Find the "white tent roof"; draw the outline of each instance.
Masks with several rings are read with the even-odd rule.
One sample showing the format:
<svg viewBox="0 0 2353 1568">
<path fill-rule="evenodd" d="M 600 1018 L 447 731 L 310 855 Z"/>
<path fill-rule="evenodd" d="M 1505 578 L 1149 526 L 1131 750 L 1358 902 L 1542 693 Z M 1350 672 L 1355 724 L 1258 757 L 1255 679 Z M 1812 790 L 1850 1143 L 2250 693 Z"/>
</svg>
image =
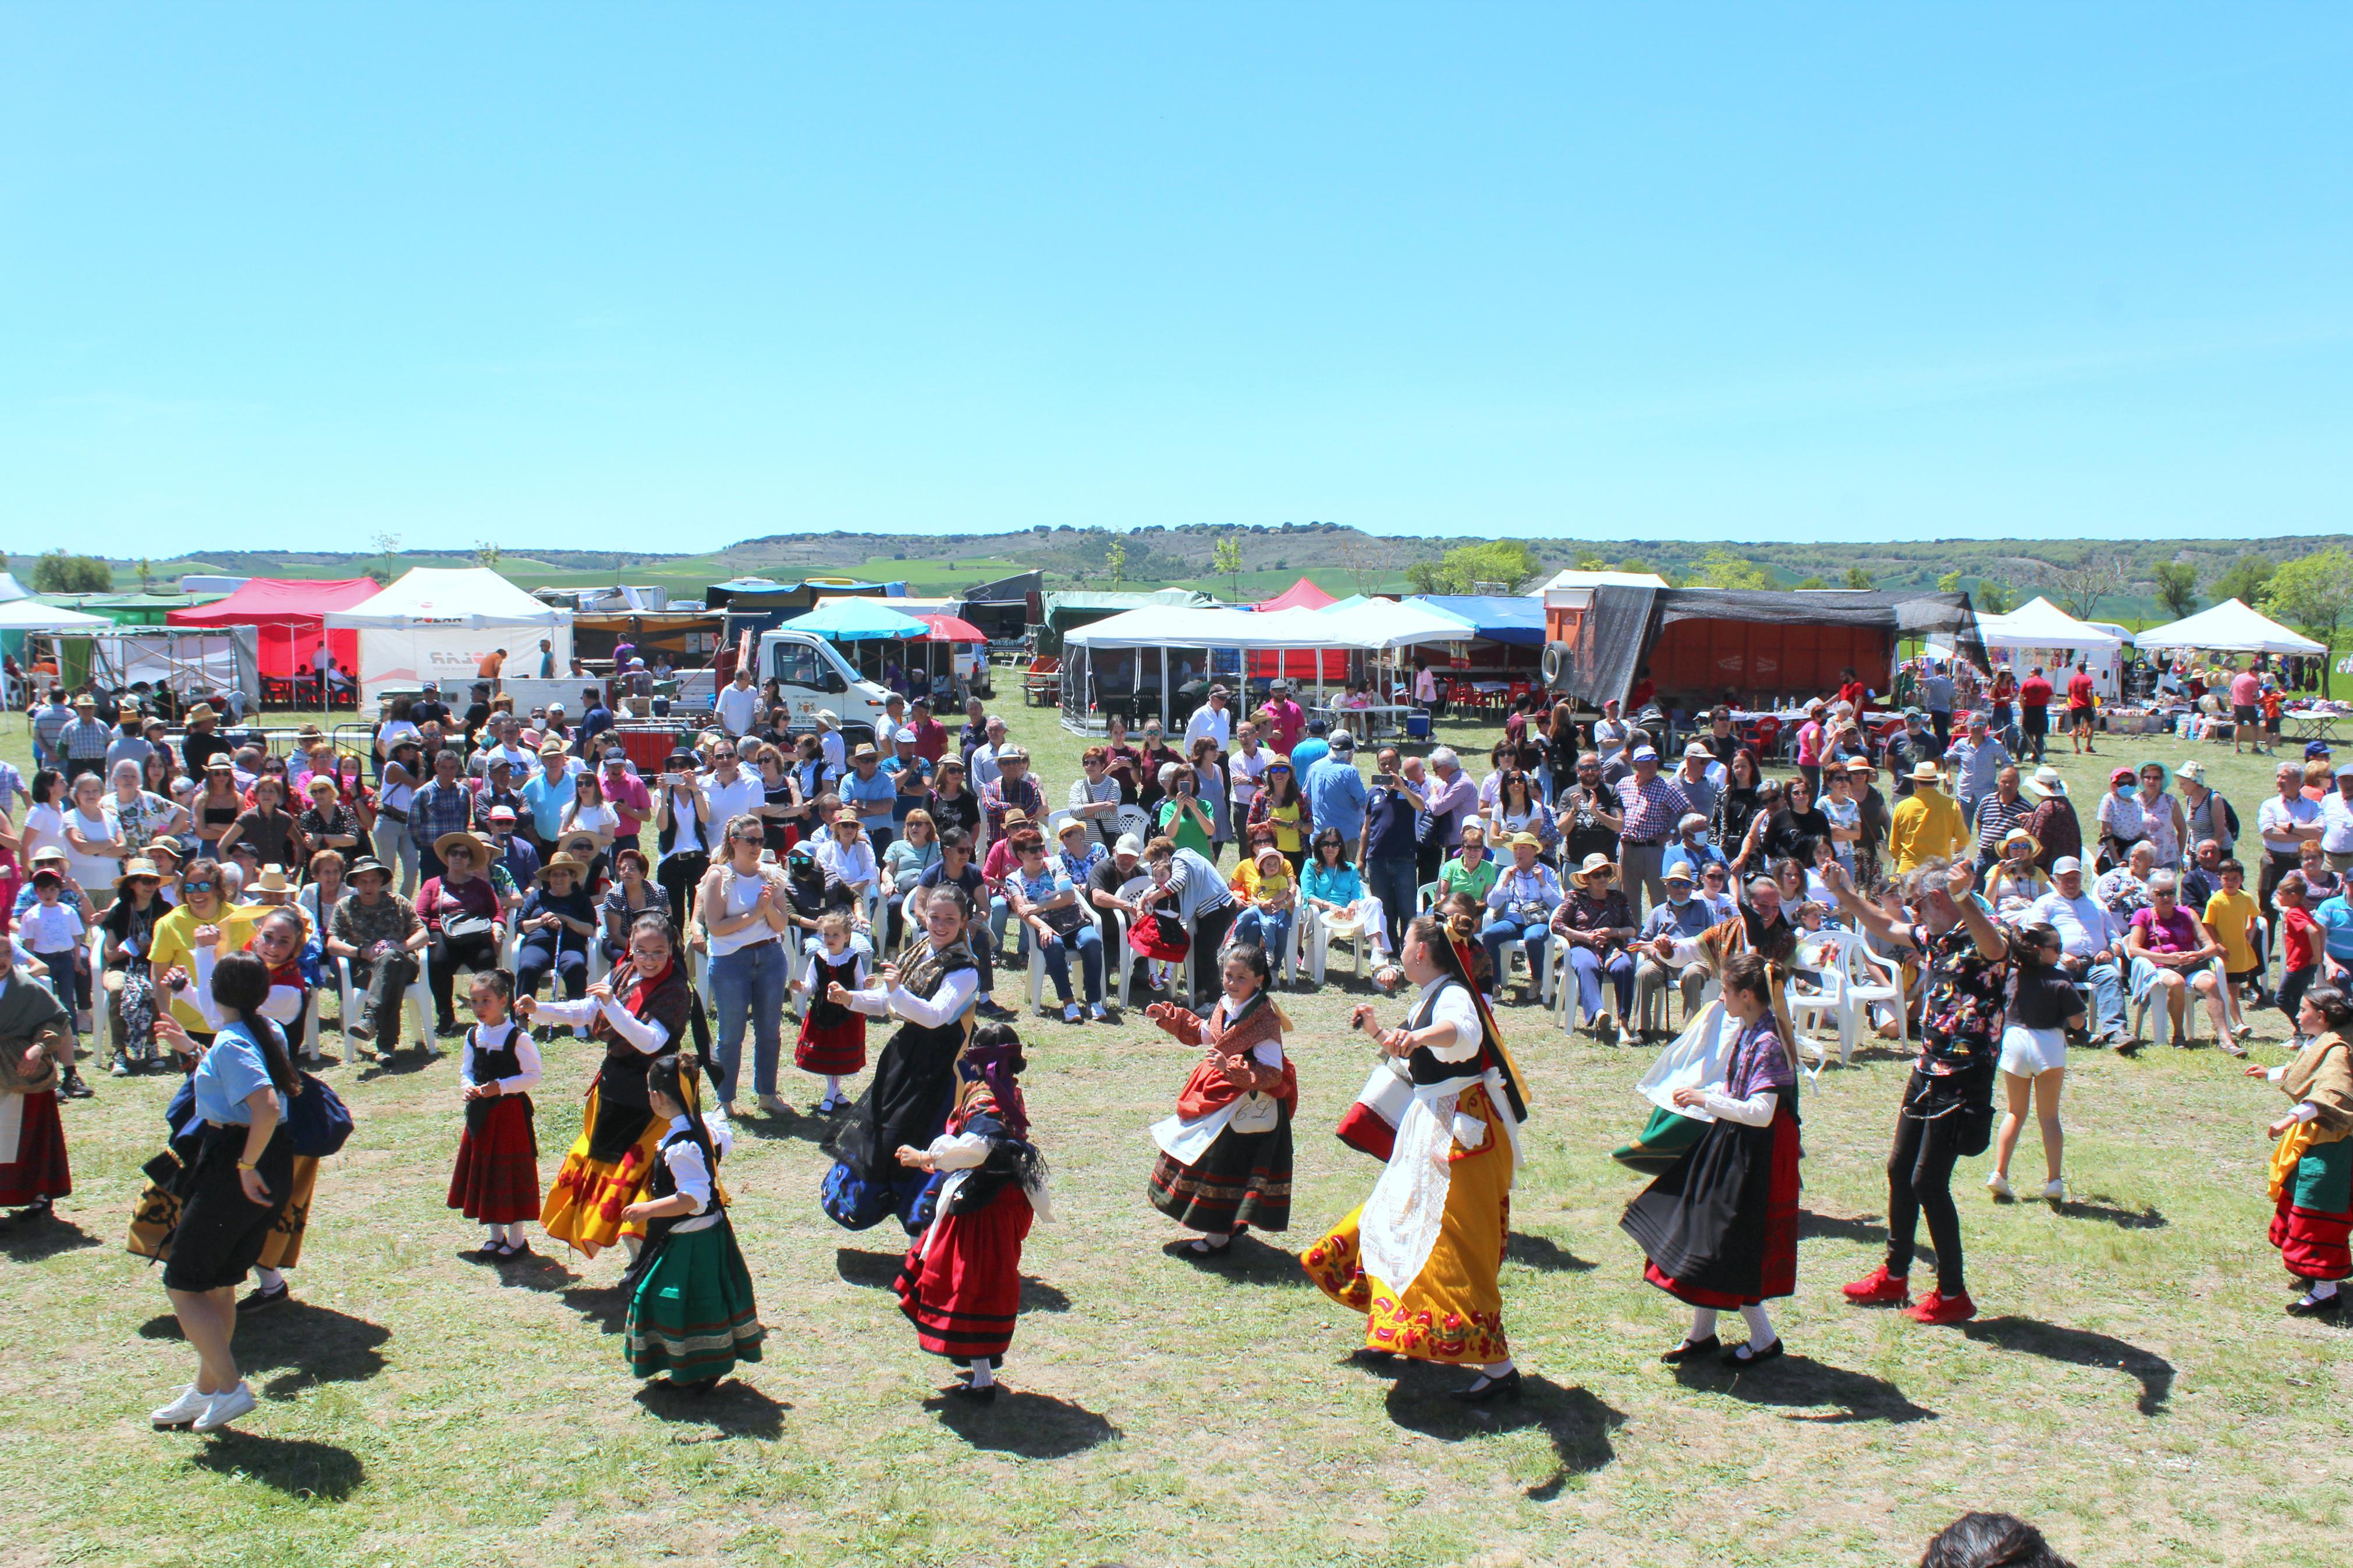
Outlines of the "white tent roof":
<svg viewBox="0 0 2353 1568">
<path fill-rule="evenodd" d="M 570 610 L 545 605 L 488 568 L 414 568 L 376 595 L 347 609 L 327 612 L 323 621 L 331 627 L 394 627 L 437 624 L 471 627 L 514 626 L 553 627 L 570 624 Z"/>
<path fill-rule="evenodd" d="M 2140 633 L 2136 640 L 2140 649 L 2186 649 L 2284 654 L 2324 655 L 2327 651 L 2321 643 L 2293 632 L 2233 598 L 2167 626 Z"/>
<path fill-rule="evenodd" d="M 1565 569 L 1540 586 L 1530 591 L 1532 595 L 1540 596 L 1546 592 L 1557 589 L 1590 588 L 1606 585 L 1649 587 L 1663 589 L 1670 586 L 1663 578 L 1655 574 Z"/>
<path fill-rule="evenodd" d="M 1373 647 L 1385 645 L 1370 642 L 1329 616 L 1302 608 L 1261 614 L 1223 607 L 1201 608 L 1147 605 L 1072 630 L 1064 636 L 1065 644 L 1098 648 L 1177 647 L 1232 647 L 1261 650 Z"/>
<path fill-rule="evenodd" d="M 28 594 L 11 574 L 0 571 L 0 602 L 13 601 L 28 597 Z"/>
<path fill-rule="evenodd" d="M 115 623 L 107 617 L 47 605 L 28 597 L 0 602 L 0 632 L 52 632 L 82 633 L 114 629 Z"/>
<path fill-rule="evenodd" d="M 1335 626 L 1350 636 L 1347 641 L 1335 645 L 1383 648 L 1438 642 L 1470 642 L 1476 635 L 1475 629 L 1462 619 L 1416 603 L 1404 603 L 1386 598 L 1374 598 L 1344 610 L 1335 605 L 1316 614 L 1327 626 Z"/>
<path fill-rule="evenodd" d="M 1978 626 L 1982 640 L 1989 647 L 2073 648 L 2088 652 L 2105 652 L 2120 647 L 2123 641 L 2095 626 L 2072 616 L 2046 598 L 2039 596 L 2007 615 L 1979 615 Z"/>
</svg>

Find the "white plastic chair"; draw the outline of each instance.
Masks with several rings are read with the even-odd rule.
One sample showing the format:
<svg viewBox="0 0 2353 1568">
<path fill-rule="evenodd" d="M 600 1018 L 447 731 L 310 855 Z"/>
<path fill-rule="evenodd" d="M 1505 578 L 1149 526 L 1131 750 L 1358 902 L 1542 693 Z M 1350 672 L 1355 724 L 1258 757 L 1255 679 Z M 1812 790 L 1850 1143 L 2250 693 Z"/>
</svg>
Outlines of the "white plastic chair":
<svg viewBox="0 0 2353 1568">
<path fill-rule="evenodd" d="M 2142 1038 L 2147 1026 L 2150 1042 L 2160 1047 L 2170 1043 L 2171 1025 L 2168 1008 L 2159 1005 L 2163 987 L 2156 983 L 2132 1002 L 2131 1037 L 2137 1041 Z M 2227 973 L 2223 961 L 2218 957 L 2199 970 L 2184 973 L 2185 987 L 2193 987 L 2197 974 L 2211 974 L 2227 1012 L 2230 1007 Z M 2204 1003 L 2192 988 L 2186 1005 L 2182 1045 L 2193 1044 L 2198 1038 L 2199 1021 L 2204 1011 Z"/>
<path fill-rule="evenodd" d="M 1797 952 L 1814 954 L 1811 963 L 1805 964 L 1818 974 L 1820 989 L 1811 993 L 1800 992 L 1794 978 L 1785 984 L 1785 1001 L 1793 1026 L 1800 1032 L 1800 1038 L 1793 1043 L 1801 1059 L 1810 1049 L 1815 1058 L 1817 1075 L 1829 1052 L 1820 1040 L 1803 1035 L 1810 1023 L 1818 1024 L 1826 1015 L 1838 1026 L 1847 1013 L 1845 992 L 1847 971 L 1843 951 L 1836 933 L 1825 933 L 1823 937 L 1802 940 Z M 1843 1062 L 1848 1043 L 1841 1037 L 1841 1058 Z"/>
<path fill-rule="evenodd" d="M 1325 980 L 1331 944 L 1336 941 L 1349 943 L 1355 978 L 1363 978 L 1366 951 L 1371 943 L 1371 934 L 1361 920 L 1343 917 L 1333 911 L 1310 910 L 1303 912 L 1314 930 L 1309 933 L 1309 974 L 1319 987 Z"/>
<path fill-rule="evenodd" d="M 403 1005 L 406 1008 L 419 1041 L 430 1047 L 436 1039 L 427 1008 L 431 994 L 430 963 L 430 942 L 415 954 L 418 972 L 417 978 L 406 991 Z M 506 921 L 506 931 L 499 951 L 496 967 L 514 969 L 520 943 L 515 921 L 510 916 Z M 457 973 L 460 974 L 476 971 L 461 965 Z"/>
</svg>

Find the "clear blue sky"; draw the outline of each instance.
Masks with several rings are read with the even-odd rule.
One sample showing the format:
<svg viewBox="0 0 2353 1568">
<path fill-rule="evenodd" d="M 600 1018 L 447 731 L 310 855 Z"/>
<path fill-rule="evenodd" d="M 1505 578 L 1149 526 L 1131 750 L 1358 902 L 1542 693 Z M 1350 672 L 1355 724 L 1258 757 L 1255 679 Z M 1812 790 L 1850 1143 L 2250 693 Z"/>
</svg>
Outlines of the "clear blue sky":
<svg viewBox="0 0 2353 1568">
<path fill-rule="evenodd" d="M 784 531 L 1341 521 L 1377 531 L 1597 538 L 2284 533 L 2353 528 L 2352 12 L 2341 6 L 1326 6 L 13 5 L 0 11 L 0 545 L 157 555 L 203 547 L 550 545 L 691 550 Z"/>
</svg>

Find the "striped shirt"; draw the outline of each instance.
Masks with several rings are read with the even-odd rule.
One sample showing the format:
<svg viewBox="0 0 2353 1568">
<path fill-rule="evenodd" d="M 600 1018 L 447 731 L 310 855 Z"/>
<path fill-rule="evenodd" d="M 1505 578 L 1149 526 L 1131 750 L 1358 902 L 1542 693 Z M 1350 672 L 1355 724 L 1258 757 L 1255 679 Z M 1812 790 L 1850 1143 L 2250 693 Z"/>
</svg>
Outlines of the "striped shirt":
<svg viewBox="0 0 2353 1568">
<path fill-rule="evenodd" d="M 2029 800 L 2022 795 L 2010 801 L 2003 801 L 1998 791 L 1980 799 L 1977 810 L 1977 847 L 1983 851 L 1997 850 L 2004 836 L 2013 827 L 2022 825 L 2036 810 L 2038 803 Z"/>
</svg>

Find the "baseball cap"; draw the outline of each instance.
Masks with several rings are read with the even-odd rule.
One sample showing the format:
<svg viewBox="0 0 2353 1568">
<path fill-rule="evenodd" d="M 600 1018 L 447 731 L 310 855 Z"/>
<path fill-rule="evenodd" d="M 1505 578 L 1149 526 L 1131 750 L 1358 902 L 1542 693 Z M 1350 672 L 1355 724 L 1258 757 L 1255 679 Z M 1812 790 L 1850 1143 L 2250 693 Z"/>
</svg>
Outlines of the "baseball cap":
<svg viewBox="0 0 2353 1568">
<path fill-rule="evenodd" d="M 1713 760 L 1713 753 L 1706 745 L 1697 741 L 1693 741 L 1686 745 L 1682 754 L 1686 758 L 1697 758 Z"/>
<path fill-rule="evenodd" d="M 1352 753 L 1356 743 L 1353 735 L 1349 731 L 1344 729 L 1334 732 L 1329 739 L 1329 750 L 1335 753 Z"/>
<path fill-rule="evenodd" d="M 1637 762 L 1647 760 L 1654 762 L 1658 761 L 1658 754 L 1654 748 L 1645 745 L 1635 749 L 1631 754 L 1631 760 Z"/>
<path fill-rule="evenodd" d="M 1141 856 L 1144 847 L 1139 837 L 1132 833 L 1121 835 L 1114 846 L 1114 851 L 1118 853 Z"/>
<path fill-rule="evenodd" d="M 512 807 L 501 805 L 492 807 L 489 813 L 489 820 L 494 824 L 503 823 L 512 824 L 516 821 L 516 815 Z"/>
<path fill-rule="evenodd" d="M 2307 760 L 2332 755 L 2332 750 L 2327 742 L 2316 740 L 2307 743 L 2305 749 L 2305 755 Z"/>
<path fill-rule="evenodd" d="M 894 732 L 892 737 L 894 743 L 913 745 L 917 742 L 918 738 L 913 729 L 902 728 Z"/>
<path fill-rule="evenodd" d="M 2052 863 L 2050 870 L 2053 876 L 2082 869 L 2082 863 L 2077 858 L 2069 856 L 2057 858 Z"/>
</svg>

